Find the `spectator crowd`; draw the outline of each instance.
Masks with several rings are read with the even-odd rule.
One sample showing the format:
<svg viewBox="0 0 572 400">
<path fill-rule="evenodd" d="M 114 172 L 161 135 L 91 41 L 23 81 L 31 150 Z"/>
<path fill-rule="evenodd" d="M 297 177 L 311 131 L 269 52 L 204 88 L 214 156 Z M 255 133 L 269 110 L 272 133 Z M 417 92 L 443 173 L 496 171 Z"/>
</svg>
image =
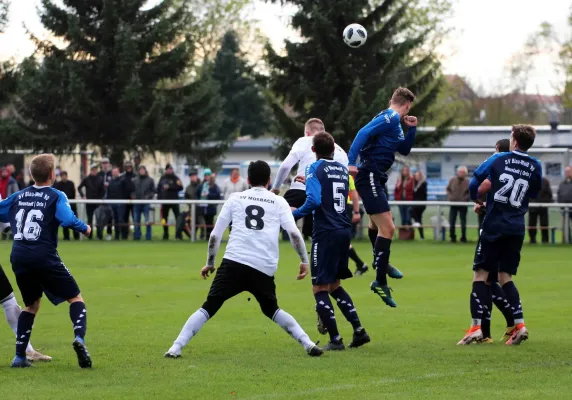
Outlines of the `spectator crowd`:
<svg viewBox="0 0 572 400">
<path fill-rule="evenodd" d="M 203 178 L 199 179 L 198 170 L 189 170 L 189 184 L 184 188 L 181 180 L 175 173 L 172 164 L 167 164 L 157 184 L 143 164 L 136 167 L 130 161 L 123 164 L 123 173 L 119 167 L 111 165 L 109 159 L 103 158 L 100 163 L 91 165 L 90 172 L 77 186 L 69 179 L 67 171 L 60 171 L 58 180 L 53 187 L 64 192 L 69 199 L 76 199 L 78 194 L 81 199 L 96 200 L 108 199 L 113 200 L 178 200 L 181 192 L 186 200 L 206 201 L 196 206 L 196 238 L 206 240 L 210 236 L 218 209 L 217 205 L 205 202 L 211 200 L 227 200 L 232 193 L 241 192 L 248 189 L 249 185 L 241 176 L 238 168 L 232 170 L 229 177 L 219 186 L 216 182 L 216 174 L 207 168 L 203 170 Z M 90 239 L 94 236 L 100 240 L 127 240 L 133 228 L 133 240 L 145 239 L 151 241 L 154 210 L 151 204 L 114 204 L 86 203 L 87 223 L 95 228 Z M 564 172 L 564 180 L 559 184 L 555 198 L 548 178 L 543 177 L 542 187 L 538 197 L 530 202 L 528 220 L 528 232 L 531 244 L 550 242 L 549 210 L 545 207 L 535 207 L 535 203 L 572 203 L 572 166 L 566 166 Z M 413 173 L 407 165 L 400 170 L 393 192 L 396 201 L 428 201 L 427 181 L 420 169 Z M 186 206 L 183 211 L 178 204 L 161 204 L 160 209 L 160 219 L 163 230 L 163 240 L 169 240 L 170 216 L 175 222 L 175 239 L 191 238 L 191 208 Z M 425 238 L 423 216 L 427 206 L 417 205 L 399 205 L 400 222 L 399 239 L 414 239 L 416 229 L 421 240 Z M 448 226 L 450 242 L 457 242 L 457 218 L 460 224 L 460 242 L 467 242 L 467 206 L 461 204 L 450 206 L 448 219 L 441 218 L 441 227 Z M 455 203 L 469 202 L 469 178 L 467 167 L 460 166 L 446 187 L 447 201 Z M 26 184 L 23 173 L 16 173 L 13 163 L 0 168 L 0 195 L 5 198 L 29 185 L 34 185 L 33 180 Z M 572 209 L 569 213 L 569 237 L 572 241 Z M 63 228 L 63 240 L 71 240 L 70 230 Z M 479 230 L 484 215 L 478 215 Z M 1 238 L 7 239 L 9 231 L 4 231 Z M 76 204 L 71 204 L 72 211 L 77 214 Z M 79 235 L 72 231 L 73 239 L 79 239 Z M 431 217 L 433 226 L 436 217 Z"/>
</svg>

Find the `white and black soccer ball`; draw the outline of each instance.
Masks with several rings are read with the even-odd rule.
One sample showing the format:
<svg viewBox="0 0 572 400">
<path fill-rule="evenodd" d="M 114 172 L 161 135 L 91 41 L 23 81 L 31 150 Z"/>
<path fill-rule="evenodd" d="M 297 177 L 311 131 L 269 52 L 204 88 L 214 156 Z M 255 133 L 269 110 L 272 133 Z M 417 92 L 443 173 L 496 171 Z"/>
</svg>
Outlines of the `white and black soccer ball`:
<svg viewBox="0 0 572 400">
<path fill-rule="evenodd" d="M 347 26 L 344 30 L 343 35 L 343 39 L 345 43 L 349 46 L 353 48 L 357 48 L 363 46 L 367 39 L 367 32 L 365 28 L 361 25 L 356 23 L 354 23 Z"/>
</svg>

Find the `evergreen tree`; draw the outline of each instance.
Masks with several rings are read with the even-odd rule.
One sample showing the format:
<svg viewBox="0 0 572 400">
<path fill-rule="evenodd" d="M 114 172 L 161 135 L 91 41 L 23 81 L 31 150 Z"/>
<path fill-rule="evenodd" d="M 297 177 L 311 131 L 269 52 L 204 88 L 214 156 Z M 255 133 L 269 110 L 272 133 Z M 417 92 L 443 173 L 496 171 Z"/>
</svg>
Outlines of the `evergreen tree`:
<svg viewBox="0 0 572 400">
<path fill-rule="evenodd" d="M 367 0 L 284 0 L 299 7 L 292 19 L 292 26 L 302 35 L 302 41 L 298 43 L 286 42 L 286 55 L 280 56 L 268 45 L 268 61 L 271 67 L 270 86 L 279 100 L 273 106 L 278 124 L 281 139 L 287 146 L 302 134 L 301 123 L 309 117 L 321 118 L 343 148 L 349 148 L 358 130 L 377 113 L 387 107 L 393 90 L 400 86 L 408 87 L 418 96 L 410 113 L 419 117 L 421 121 L 444 83 L 439 63 L 431 53 L 421 50 L 431 38 L 428 32 L 434 22 L 416 1 L 404 3 L 394 0 L 372 2 Z M 352 49 L 342 42 L 342 32 L 347 25 L 354 22 L 362 24 L 368 31 L 368 40 L 362 48 Z M 436 132 L 429 135 L 418 135 L 417 146 L 436 143 L 448 133 L 447 127 L 452 123 L 452 118 L 448 117 L 439 122 Z M 291 106 L 298 116 L 296 124 L 284 123 L 288 119 L 283 113 L 282 103 Z M 416 26 L 412 17 L 417 12 L 424 16 L 425 27 Z"/>
<path fill-rule="evenodd" d="M 237 35 L 234 31 L 229 31 L 223 37 L 220 49 L 217 53 L 213 68 L 212 76 L 220 84 L 220 93 L 224 101 L 224 118 L 223 123 L 218 133 L 219 138 L 224 139 L 235 135 L 244 136 L 248 135 L 256 137 L 265 133 L 269 125 L 267 116 L 268 112 L 265 99 L 253 77 L 254 73 L 242 56 Z"/>
<path fill-rule="evenodd" d="M 161 1 L 151 8 L 144 9 L 147 0 L 65 0 L 63 8 L 50 0 L 43 0 L 39 13 L 42 24 L 58 41 L 67 43 L 64 49 L 51 42 L 42 42 L 36 39 L 38 53 L 42 58 L 29 58 L 22 65 L 22 76 L 19 92 L 19 121 L 32 139 L 26 144 L 42 150 L 67 151 L 77 146 L 99 145 L 102 152 L 109 155 L 113 163 L 120 164 L 126 152 L 134 149 L 172 151 L 191 156 L 202 152 L 201 147 L 210 139 L 220 117 L 218 106 L 201 108 L 205 104 L 219 103 L 217 87 L 208 76 L 199 77 L 196 82 L 175 87 L 169 83 L 178 79 L 189 65 L 194 51 L 190 36 L 183 36 L 191 15 L 174 7 L 171 0 Z"/>
</svg>

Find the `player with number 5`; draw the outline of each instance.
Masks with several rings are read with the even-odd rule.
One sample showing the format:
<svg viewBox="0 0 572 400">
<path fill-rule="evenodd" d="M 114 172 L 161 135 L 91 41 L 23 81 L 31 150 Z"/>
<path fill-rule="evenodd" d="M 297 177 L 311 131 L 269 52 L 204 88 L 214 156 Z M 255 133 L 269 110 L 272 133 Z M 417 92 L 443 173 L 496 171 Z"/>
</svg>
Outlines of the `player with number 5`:
<svg viewBox="0 0 572 400">
<path fill-rule="evenodd" d="M 16 346 L 16 354 L 11 367 L 23 368 L 32 366 L 26 358 L 26 348 L 29 342 L 35 317 L 40 307 L 40 302 L 43 292 L 55 306 L 66 300 L 70 305 L 70 317 L 72 321 L 75 339 L 73 345 L 81 368 L 91 368 L 91 359 L 84 342 L 87 321 L 86 308 L 77 283 L 58 255 L 57 249 L 59 225 L 87 235 L 91 234 L 91 228 L 75 216 L 71 209 L 66 194 L 51 187 L 55 181 L 56 157 L 52 154 L 40 154 L 33 159 L 30 166 L 30 173 L 36 184 L 12 195 L 0 203 L 0 222 L 9 222 L 14 235 L 11 257 L 12 266 L 25 306 L 18 319 Z"/>
<path fill-rule="evenodd" d="M 464 345 L 480 341 L 483 336 L 481 325 L 483 319 L 489 318 L 492 305 L 492 296 L 491 289 L 487 282 L 494 282 L 498 279 L 514 316 L 515 327 L 510 338 L 506 341 L 506 345 L 517 345 L 528 338 L 528 332 L 525 326 L 519 293 L 511 278 L 516 275 L 520 260 L 520 255 L 525 233 L 525 215 L 528 210 L 529 198 L 535 198 L 540 190 L 542 181 L 542 167 L 539 161 L 529 156 L 526 152 L 533 145 L 536 135 L 535 129 L 528 125 L 513 125 L 510 140 L 511 152 L 494 154 L 477 168 L 469 186 L 470 198 L 478 203 L 477 197 L 481 183 L 488 179 L 490 183 L 490 191 L 487 195 L 486 208 L 486 215 L 482 225 L 479 250 L 473 267 L 474 275 L 470 300 L 470 308 L 472 319 L 471 327 L 467 333 L 457 344 Z"/>
</svg>

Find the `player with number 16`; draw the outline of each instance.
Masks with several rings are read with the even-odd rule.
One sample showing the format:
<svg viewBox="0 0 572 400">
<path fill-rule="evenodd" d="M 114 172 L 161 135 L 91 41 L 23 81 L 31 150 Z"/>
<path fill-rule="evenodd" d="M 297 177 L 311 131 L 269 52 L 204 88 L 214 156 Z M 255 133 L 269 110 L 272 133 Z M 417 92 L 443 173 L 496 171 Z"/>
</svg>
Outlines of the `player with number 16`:
<svg viewBox="0 0 572 400">
<path fill-rule="evenodd" d="M 75 216 L 64 193 L 53 188 L 55 177 L 56 157 L 52 154 L 40 154 L 33 159 L 30 166 L 30 173 L 36 184 L 12 195 L 0 203 L 0 222 L 9 222 L 14 233 L 14 239 L 11 255 L 11 263 L 25 306 L 18 319 L 16 346 L 16 354 L 11 367 L 20 368 L 31 367 L 30 362 L 26 358 L 26 348 L 29 342 L 35 317 L 40 307 L 40 302 L 43 292 L 54 305 L 67 301 L 70 305 L 70 317 L 72 321 L 75 339 L 73 343 L 80 368 L 91 368 L 92 362 L 84 342 L 87 321 L 86 308 L 77 283 L 58 255 L 57 249 L 59 225 L 87 235 L 91 234 L 91 228 Z"/>
</svg>

